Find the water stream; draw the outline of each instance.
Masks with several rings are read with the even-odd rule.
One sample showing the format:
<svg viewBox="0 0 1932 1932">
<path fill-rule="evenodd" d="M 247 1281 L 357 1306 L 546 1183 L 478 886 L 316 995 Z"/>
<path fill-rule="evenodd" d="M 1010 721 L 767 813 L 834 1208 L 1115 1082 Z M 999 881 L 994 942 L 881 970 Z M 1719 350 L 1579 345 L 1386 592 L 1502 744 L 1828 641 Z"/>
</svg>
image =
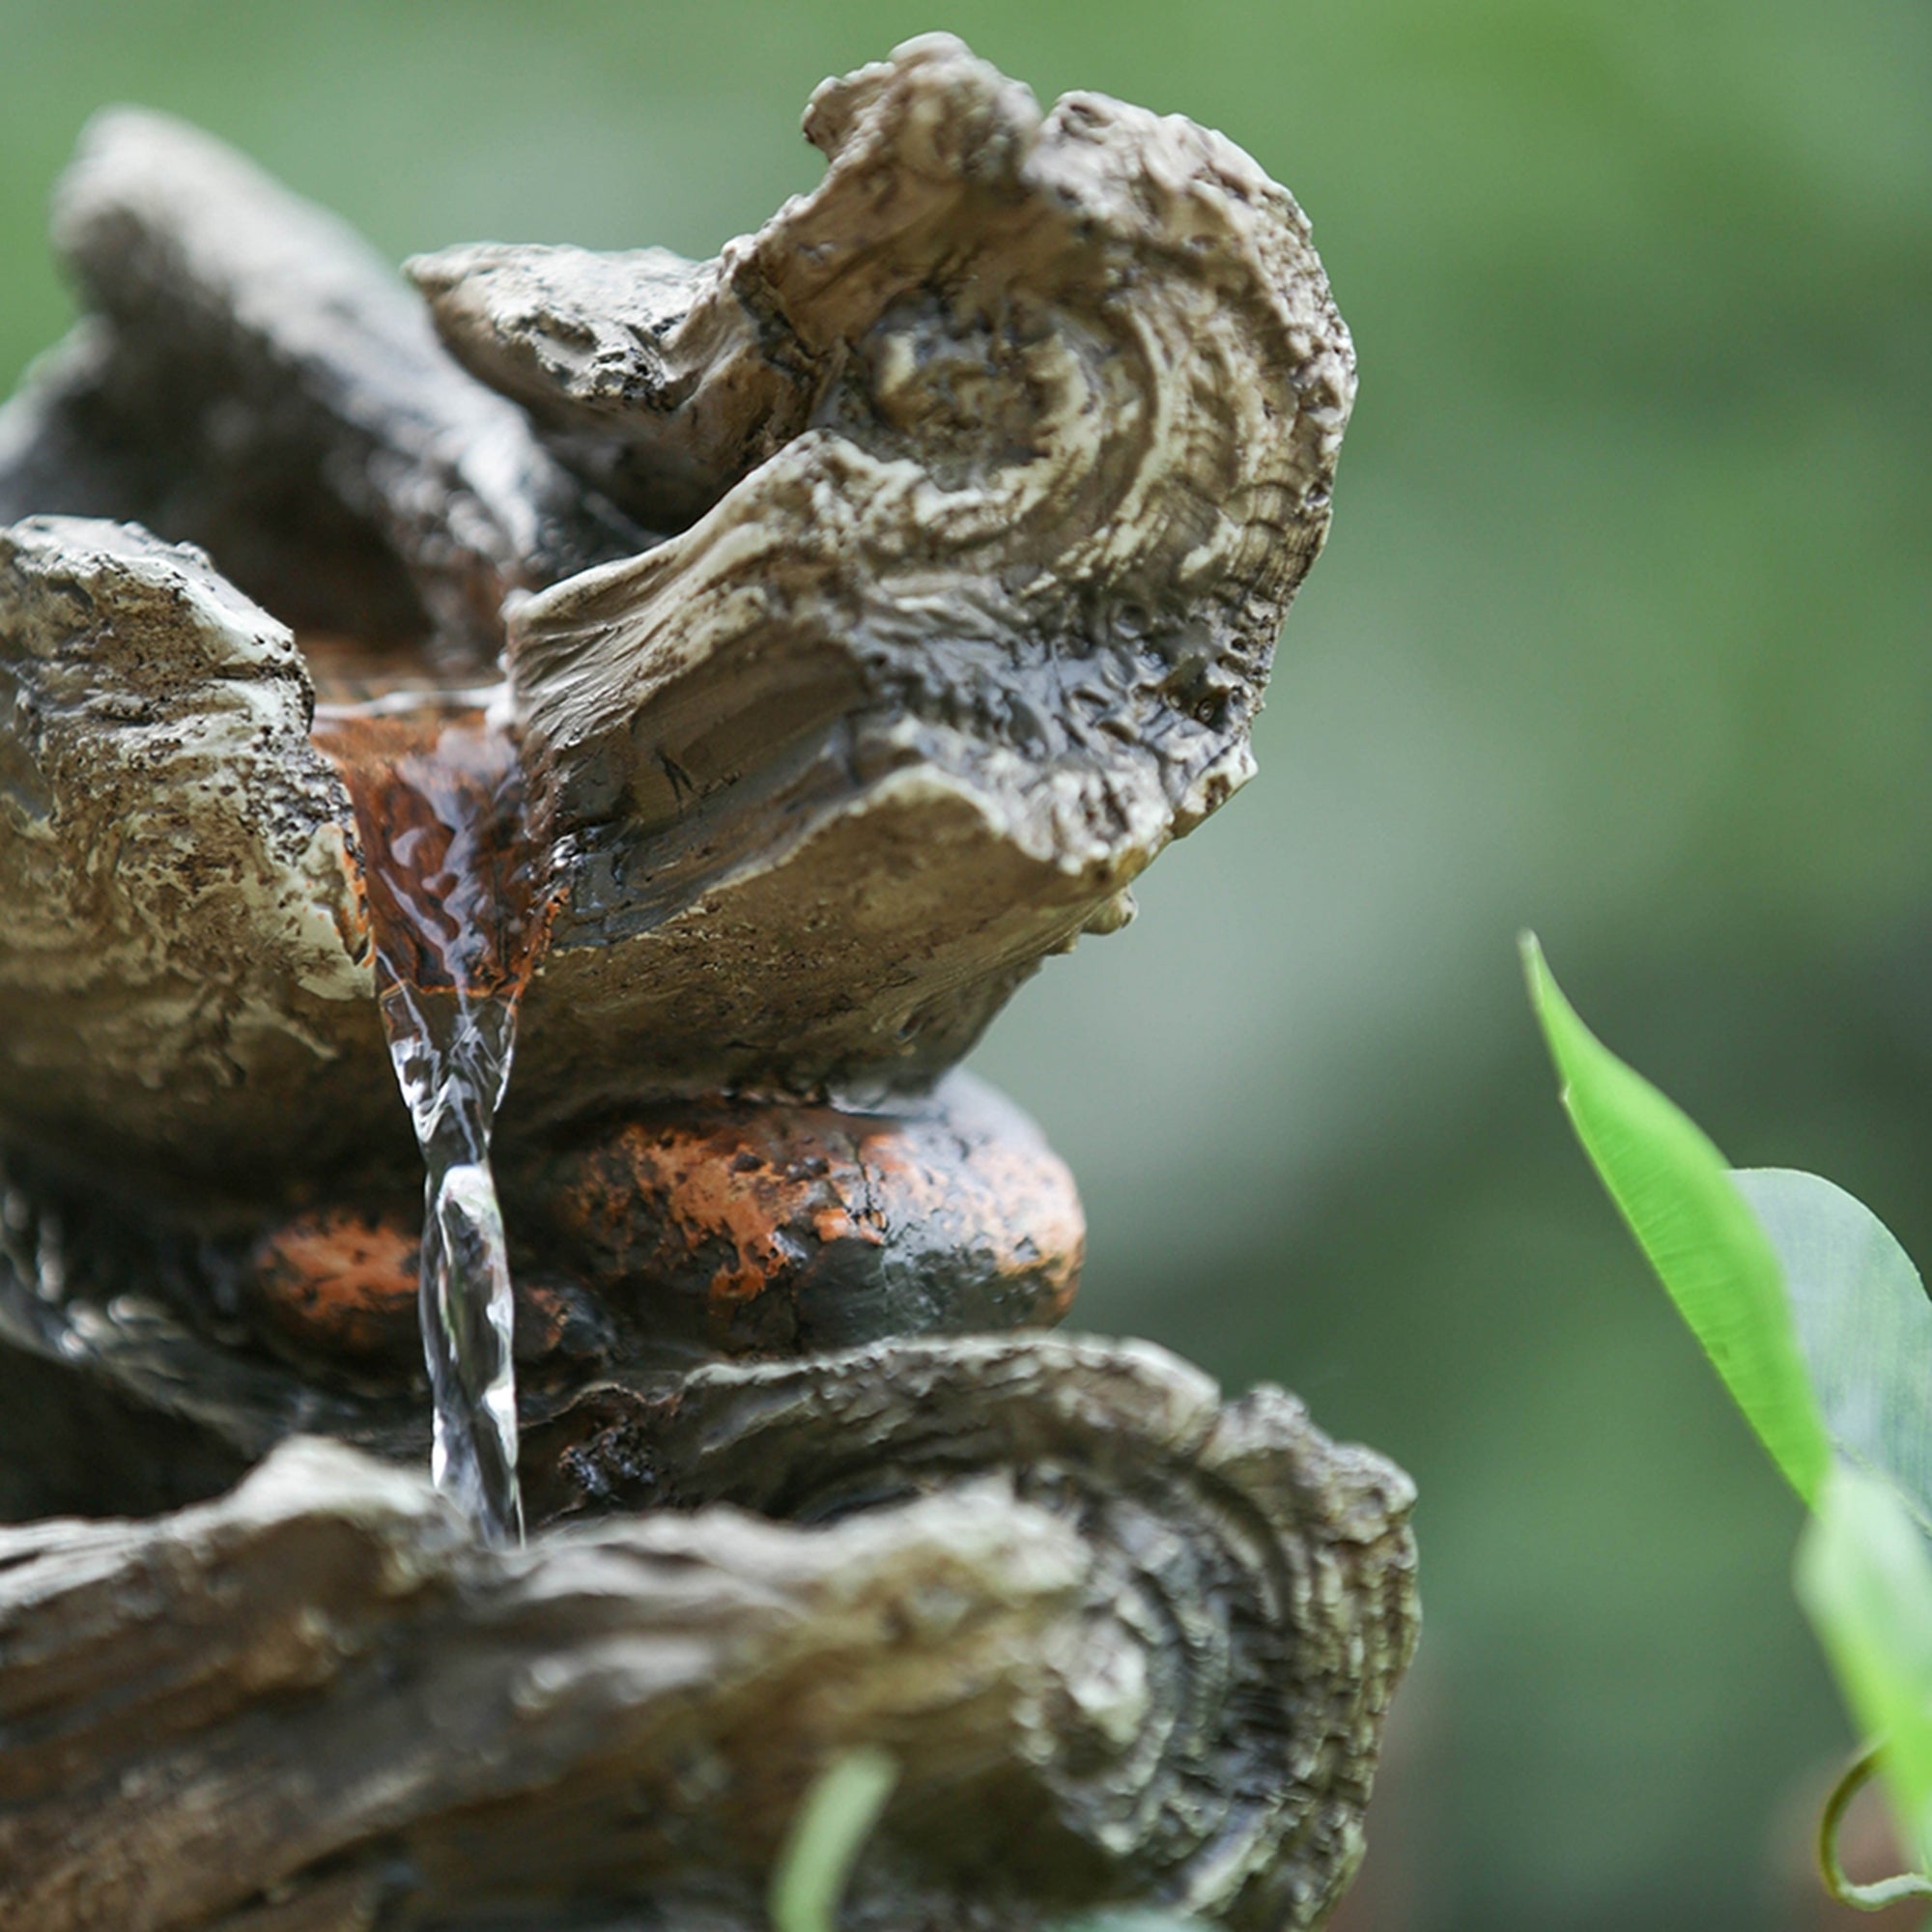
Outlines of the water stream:
<svg viewBox="0 0 1932 1932">
<path fill-rule="evenodd" d="M 490 1162 L 491 1133 L 511 1069 L 518 1005 L 535 962 L 542 927 L 536 857 L 526 828 L 524 776 L 512 735 L 480 704 L 399 706 L 394 701 L 319 709 L 314 739 L 340 768 L 354 802 L 362 848 L 381 1006 L 396 1076 L 425 1161 L 425 1203 L 418 1295 L 434 1407 L 433 1479 L 494 1543 L 522 1538 L 511 1279 L 502 1220 Z"/>
</svg>

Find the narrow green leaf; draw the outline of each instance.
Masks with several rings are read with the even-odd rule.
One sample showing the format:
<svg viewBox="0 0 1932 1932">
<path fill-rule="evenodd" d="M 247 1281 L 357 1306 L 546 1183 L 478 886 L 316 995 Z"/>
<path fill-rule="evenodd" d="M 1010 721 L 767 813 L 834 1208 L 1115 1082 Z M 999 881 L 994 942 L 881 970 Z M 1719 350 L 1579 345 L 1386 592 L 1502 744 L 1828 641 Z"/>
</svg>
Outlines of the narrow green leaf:
<svg viewBox="0 0 1932 1932">
<path fill-rule="evenodd" d="M 1781 1271 L 1812 1389 L 1837 1454 L 1891 1481 L 1921 1527 L 1932 1533 L 1932 1305 L 1916 1267 L 1884 1224 L 1850 1194 L 1820 1177 L 1787 1170 L 1747 1170 L 1732 1175 L 1771 1242 Z"/>
<path fill-rule="evenodd" d="M 1533 935 L 1521 942 L 1531 998 L 1563 1083 L 1562 1096 L 1579 1140 L 1657 1273 L 1758 1435 L 1800 1495 L 1810 1502 L 1818 1493 L 1832 1459 L 1827 1432 L 1809 1383 L 1776 1253 L 1715 1146 L 1677 1107 L 1603 1046 L 1582 1023 L 1555 984 Z"/>
<path fill-rule="evenodd" d="M 1138 1909 L 1128 1909 L 1057 1923 L 1050 1932 L 1207 1932 L 1198 1919 L 1177 1918 L 1162 1912 Z"/>
<path fill-rule="evenodd" d="M 898 1776 L 895 1760 L 882 1750 L 864 1747 L 851 1750 L 832 1764 L 811 1788 L 801 1806 L 775 1869 L 768 1903 L 774 1932 L 836 1932 L 838 1908 L 859 1853 L 882 1812 Z"/>
<path fill-rule="evenodd" d="M 1058 1923 L 1051 1932 L 1209 1932 L 1199 1919 L 1177 1918 L 1158 1911 L 1127 1909 Z"/>
<path fill-rule="evenodd" d="M 1880 1764 L 1904 1842 L 1922 1863 L 1932 1852 L 1932 1552 L 1889 1482 L 1841 1463 L 1822 1488 L 1799 1549 L 1797 1592 L 1831 1661 L 1857 1723 L 1883 1747 Z"/>
</svg>

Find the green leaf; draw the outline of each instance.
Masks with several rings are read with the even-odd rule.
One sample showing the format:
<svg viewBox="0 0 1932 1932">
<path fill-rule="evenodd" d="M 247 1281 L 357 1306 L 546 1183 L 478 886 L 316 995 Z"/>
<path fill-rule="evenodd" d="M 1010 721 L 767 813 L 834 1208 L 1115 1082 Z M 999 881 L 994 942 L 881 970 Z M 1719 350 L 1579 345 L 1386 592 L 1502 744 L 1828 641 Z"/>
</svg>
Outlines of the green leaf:
<svg viewBox="0 0 1932 1932">
<path fill-rule="evenodd" d="M 836 1914 L 857 1857 L 884 1808 L 898 1776 L 895 1761 L 882 1750 L 863 1747 L 851 1750 L 832 1764 L 811 1788 L 801 1806 L 775 1869 L 769 1898 L 769 1913 L 775 1932 L 836 1932 Z"/>
<path fill-rule="evenodd" d="M 1062 1921 L 1052 1928 L 1052 1932 L 1209 1932 L 1199 1919 L 1179 1918 L 1156 1911 L 1131 1909 L 1110 1912 L 1070 1921 Z"/>
<path fill-rule="evenodd" d="M 1747 1170 L 1732 1176 L 1770 1240 L 1781 1271 L 1812 1388 L 1833 1446 L 1841 1456 L 1891 1481 L 1921 1527 L 1932 1532 L 1932 1304 L 1909 1257 L 1880 1220 L 1847 1192 L 1818 1176 L 1784 1170 Z"/>
<path fill-rule="evenodd" d="M 1904 1842 L 1922 1862 L 1932 1851 L 1932 1553 L 1889 1482 L 1841 1463 L 1822 1488 L 1799 1550 L 1796 1586 L 1861 1728 L 1882 1746 L 1881 1767 Z"/>
<path fill-rule="evenodd" d="M 1525 935 L 1522 947 L 1531 998 L 1563 1083 L 1562 1097 L 1579 1139 L 1648 1259 L 1746 1416 L 1793 1487 L 1808 1503 L 1818 1495 L 1831 1462 L 1830 1440 L 1809 1381 L 1774 1247 L 1714 1145 L 1677 1107 L 1600 1044 L 1558 990 L 1533 936 Z"/>
</svg>

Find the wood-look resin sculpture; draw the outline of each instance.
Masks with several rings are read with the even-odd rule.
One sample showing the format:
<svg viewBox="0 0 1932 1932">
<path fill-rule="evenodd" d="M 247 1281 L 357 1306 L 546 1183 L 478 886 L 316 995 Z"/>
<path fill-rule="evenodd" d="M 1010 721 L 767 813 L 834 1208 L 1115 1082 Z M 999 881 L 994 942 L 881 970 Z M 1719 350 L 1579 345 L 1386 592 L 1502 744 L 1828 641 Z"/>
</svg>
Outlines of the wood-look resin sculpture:
<svg viewBox="0 0 1932 1932">
<path fill-rule="evenodd" d="M 1159 1902 L 1238 1929 L 1317 1925 L 1353 1871 L 1383 1711 L 1415 1635 L 1407 1479 L 1265 1387 L 1234 1402 L 1151 1346 L 1059 1338 L 1085 1238 L 1072 1180 L 1024 1116 L 952 1066 L 1042 957 L 1127 921 L 1135 875 L 1240 784 L 1276 633 L 1324 533 L 1353 356 L 1295 202 L 1221 136 L 1091 95 L 1037 103 L 945 35 L 818 89 L 805 117 L 825 179 L 713 261 L 491 244 L 415 260 L 412 294 L 350 233 L 188 128 L 125 109 L 96 122 L 56 196 L 54 238 L 87 311 L 0 417 L 0 1917 L 27 1928 L 752 1930 L 780 1838 L 815 1774 L 855 1743 L 891 1751 L 900 1781 L 856 1874 L 845 1923 L 875 1928 L 1040 1928 L 1104 1902 Z"/>
</svg>

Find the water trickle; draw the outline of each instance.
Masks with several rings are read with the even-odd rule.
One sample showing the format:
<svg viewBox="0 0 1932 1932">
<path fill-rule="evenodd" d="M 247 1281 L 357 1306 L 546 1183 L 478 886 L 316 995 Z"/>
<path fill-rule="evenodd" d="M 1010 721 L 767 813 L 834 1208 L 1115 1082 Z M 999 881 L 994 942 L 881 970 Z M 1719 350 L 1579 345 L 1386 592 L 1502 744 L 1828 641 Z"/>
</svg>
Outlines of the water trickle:
<svg viewBox="0 0 1932 1932">
<path fill-rule="evenodd" d="M 513 738 L 484 708 L 438 709 L 389 699 L 363 706 L 320 709 L 314 736 L 342 771 L 356 811 L 381 1004 L 395 1073 L 423 1154 L 426 1179 L 419 1297 L 434 1410 L 433 1478 L 494 1542 L 514 1542 L 522 1536 L 511 1279 L 503 1225 L 490 1162 L 491 1132 L 510 1073 L 519 1001 L 534 966 L 543 925 L 536 854 L 526 824 L 524 776 Z"/>
</svg>

